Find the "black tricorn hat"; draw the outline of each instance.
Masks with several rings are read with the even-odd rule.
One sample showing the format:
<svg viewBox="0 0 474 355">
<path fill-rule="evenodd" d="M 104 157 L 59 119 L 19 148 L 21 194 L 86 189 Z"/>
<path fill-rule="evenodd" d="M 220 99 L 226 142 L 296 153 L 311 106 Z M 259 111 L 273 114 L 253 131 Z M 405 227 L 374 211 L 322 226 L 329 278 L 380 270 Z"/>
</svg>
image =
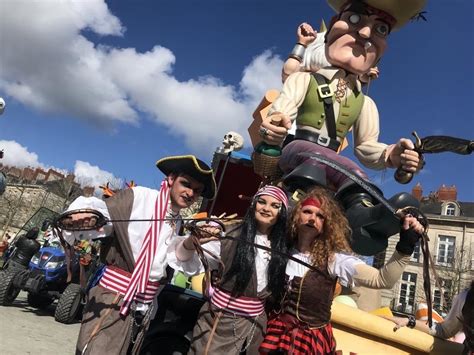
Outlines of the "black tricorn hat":
<svg viewBox="0 0 474 355">
<path fill-rule="evenodd" d="M 180 174 L 185 174 L 193 178 L 204 185 L 204 189 L 202 193 L 202 196 L 208 199 L 214 199 L 216 192 L 216 184 L 212 170 L 209 166 L 199 159 L 192 155 L 186 155 L 182 156 L 175 156 L 165 157 L 157 161 L 156 166 L 167 176 L 173 173 Z"/>
</svg>

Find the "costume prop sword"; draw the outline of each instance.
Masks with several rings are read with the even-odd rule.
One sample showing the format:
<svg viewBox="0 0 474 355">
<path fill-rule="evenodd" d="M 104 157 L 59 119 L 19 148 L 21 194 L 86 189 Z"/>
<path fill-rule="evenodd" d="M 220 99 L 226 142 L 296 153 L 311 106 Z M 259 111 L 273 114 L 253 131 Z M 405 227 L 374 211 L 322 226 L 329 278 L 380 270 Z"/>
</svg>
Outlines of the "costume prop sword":
<svg viewBox="0 0 474 355">
<path fill-rule="evenodd" d="M 121 219 L 113 220 L 106 217 L 98 211 L 91 209 L 79 209 L 66 212 L 59 216 L 52 224 L 60 230 L 77 231 L 83 231 L 99 229 L 108 223 L 127 222 L 173 221 L 175 221 L 175 218 L 150 219 Z M 206 233 L 211 234 L 196 224 L 201 223 L 213 223 L 218 224 L 222 231 L 219 235 L 213 235 L 218 240 L 224 240 L 226 239 L 252 245 L 257 248 L 273 253 L 281 255 L 313 270 L 317 270 L 315 267 L 298 259 L 286 253 L 280 252 L 269 247 L 256 243 L 249 242 L 232 236 L 227 235 L 241 227 L 239 226 L 225 233 L 225 227 L 222 221 L 229 221 L 234 219 L 232 218 L 187 218 L 180 220 L 189 222 L 183 226 L 193 232 Z M 71 226 L 68 222 L 74 214 L 88 213 L 92 215 L 87 219 L 91 220 L 87 224 L 80 226 Z"/>
<path fill-rule="evenodd" d="M 412 134 L 415 138 L 414 147 L 414 151 L 418 152 L 421 158 L 423 153 L 435 153 L 450 152 L 463 155 L 470 155 L 474 149 L 474 141 L 448 136 L 428 136 L 424 138 L 419 137 L 416 131 L 413 131 Z M 394 177 L 396 181 L 402 184 L 408 184 L 412 179 L 414 174 L 406 171 L 399 167 L 394 174 Z"/>
</svg>

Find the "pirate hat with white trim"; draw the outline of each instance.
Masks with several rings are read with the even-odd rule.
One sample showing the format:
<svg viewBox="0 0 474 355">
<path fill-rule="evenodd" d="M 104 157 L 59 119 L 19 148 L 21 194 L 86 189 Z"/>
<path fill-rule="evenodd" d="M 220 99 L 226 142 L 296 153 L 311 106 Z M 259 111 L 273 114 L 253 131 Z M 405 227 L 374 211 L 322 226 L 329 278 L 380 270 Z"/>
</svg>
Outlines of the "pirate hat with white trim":
<svg viewBox="0 0 474 355">
<path fill-rule="evenodd" d="M 185 174 L 193 178 L 204 185 L 204 189 L 202 193 L 202 196 L 209 199 L 214 199 L 216 192 L 216 184 L 212 170 L 209 166 L 199 159 L 192 155 L 186 155 L 182 156 L 175 156 L 165 157 L 157 161 L 156 166 L 167 176 L 173 173 L 178 174 Z"/>
<path fill-rule="evenodd" d="M 417 16 L 422 10 L 426 4 L 426 0 L 354 0 L 350 1 L 344 0 L 327 0 L 328 3 L 336 12 L 340 12 L 345 6 L 351 2 L 361 2 L 386 13 L 395 19 L 394 29 L 398 29 L 405 25 L 409 20 Z"/>
</svg>

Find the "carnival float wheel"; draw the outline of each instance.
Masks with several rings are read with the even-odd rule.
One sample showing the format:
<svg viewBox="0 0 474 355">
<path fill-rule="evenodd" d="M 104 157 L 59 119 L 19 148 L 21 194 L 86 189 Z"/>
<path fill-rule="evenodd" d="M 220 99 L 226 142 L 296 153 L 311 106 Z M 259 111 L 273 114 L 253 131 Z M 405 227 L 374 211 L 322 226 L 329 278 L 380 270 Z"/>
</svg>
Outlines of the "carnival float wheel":
<svg viewBox="0 0 474 355">
<path fill-rule="evenodd" d="M 9 271 L 0 272 L 0 305 L 5 306 L 11 305 L 18 295 L 21 289 L 14 287 L 13 282 L 15 277 L 17 273 Z"/>
<path fill-rule="evenodd" d="M 75 321 L 82 304 L 82 294 L 81 286 L 77 284 L 69 284 L 59 299 L 55 312 L 55 320 L 61 323 L 68 324 L 72 323 Z"/>
</svg>

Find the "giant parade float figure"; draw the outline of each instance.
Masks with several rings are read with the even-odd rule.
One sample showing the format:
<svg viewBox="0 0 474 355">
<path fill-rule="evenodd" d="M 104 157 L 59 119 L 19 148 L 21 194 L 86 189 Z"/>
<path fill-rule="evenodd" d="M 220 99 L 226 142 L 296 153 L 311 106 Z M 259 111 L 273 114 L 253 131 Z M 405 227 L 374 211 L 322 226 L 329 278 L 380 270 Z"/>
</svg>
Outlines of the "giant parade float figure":
<svg viewBox="0 0 474 355">
<path fill-rule="evenodd" d="M 315 35 L 324 38 L 324 46 L 314 47 L 313 52 L 319 51 L 327 60 L 327 66 L 323 61 L 316 66 L 321 68 L 314 72 L 297 72 L 288 76 L 279 95 L 273 103 L 259 130 L 264 142 L 272 146 L 281 146 L 285 142 L 278 164 L 284 175 L 284 183 L 291 189 L 313 183 L 332 187 L 336 192 L 336 196 L 345 208 L 353 231 L 353 250 L 364 255 L 372 255 L 386 248 L 387 238 L 397 232 L 397 220 L 385 212 L 371 192 L 382 193 L 368 181 L 366 173 L 355 162 L 337 153 L 351 127 L 353 131 L 355 155 L 364 166 L 372 169 L 399 168 L 402 172 L 415 173 L 422 168 L 423 163 L 411 140 L 403 138 L 396 143 L 389 145 L 379 142 L 379 116 L 376 105 L 370 97 L 363 94 L 360 78 L 376 66 L 385 51 L 387 38 L 392 30 L 399 29 L 422 10 L 425 1 L 340 1 L 330 0 L 329 4 L 339 13 L 331 20 L 327 33 Z M 305 53 L 303 44 L 298 43 L 292 51 L 290 60 L 307 62 L 313 68 L 314 53 Z M 390 199 L 391 204 L 397 209 L 407 206 L 417 206 L 417 201 L 405 192 Z M 348 173 L 366 181 L 371 190 L 365 189 L 348 177 Z M 294 121 L 296 128 L 294 136 L 290 142 L 286 134 Z M 326 157 L 342 168 L 323 163 Z M 264 150 L 262 155 L 257 153 L 253 157 L 266 159 Z"/>
</svg>

